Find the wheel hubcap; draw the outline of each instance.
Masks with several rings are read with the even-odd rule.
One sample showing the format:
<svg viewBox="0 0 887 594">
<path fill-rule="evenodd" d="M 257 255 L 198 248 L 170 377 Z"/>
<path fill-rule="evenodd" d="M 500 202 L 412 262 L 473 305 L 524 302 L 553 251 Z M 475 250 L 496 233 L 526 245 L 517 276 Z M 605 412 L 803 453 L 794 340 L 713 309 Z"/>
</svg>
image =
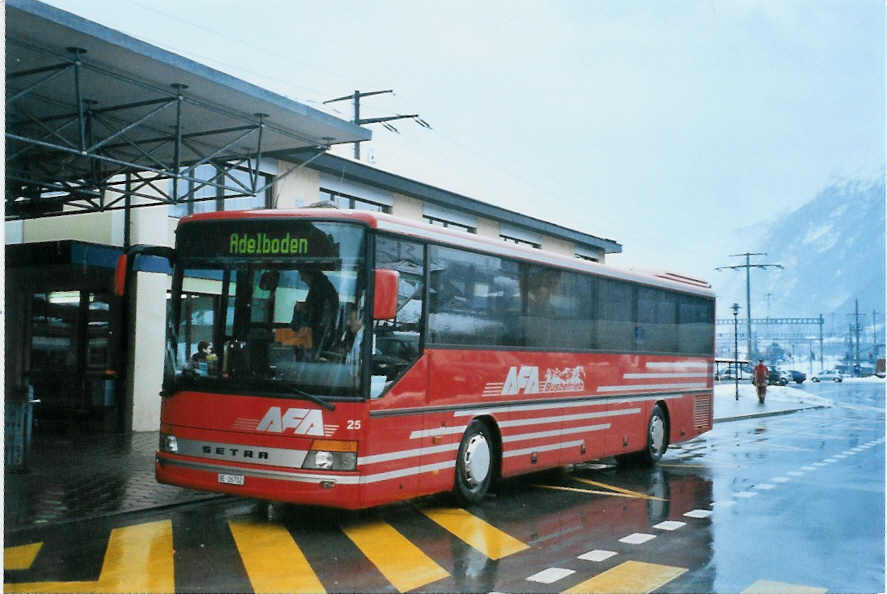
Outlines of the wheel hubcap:
<svg viewBox="0 0 887 594">
<path fill-rule="evenodd" d="M 650 428 L 649 432 L 650 438 L 650 447 L 651 453 L 658 455 L 662 451 L 665 438 L 665 429 L 663 420 L 657 416 L 652 416 L 650 423 Z"/>
<path fill-rule="evenodd" d="M 470 438 L 464 452 L 463 462 L 465 478 L 467 483 L 472 487 L 483 483 L 489 473 L 491 457 L 488 443 L 485 437 L 479 433 Z"/>
</svg>

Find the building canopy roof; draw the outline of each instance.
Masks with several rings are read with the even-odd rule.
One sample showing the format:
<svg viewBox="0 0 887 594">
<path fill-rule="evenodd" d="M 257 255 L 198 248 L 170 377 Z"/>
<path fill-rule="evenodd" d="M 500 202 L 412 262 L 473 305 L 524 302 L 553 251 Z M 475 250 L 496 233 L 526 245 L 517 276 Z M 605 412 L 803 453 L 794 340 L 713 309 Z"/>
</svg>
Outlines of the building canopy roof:
<svg viewBox="0 0 887 594">
<path fill-rule="evenodd" d="M 310 148 L 322 151 L 332 144 L 369 140 L 370 131 L 211 68 L 67 12 L 33 0 L 8 0 L 6 4 L 6 66 L 7 210 L 16 218 L 48 210 L 38 199 L 63 203 L 88 209 L 99 204 L 112 176 L 130 171 L 185 181 L 195 173 L 182 168 L 208 163 L 251 168 L 266 152 Z"/>
</svg>

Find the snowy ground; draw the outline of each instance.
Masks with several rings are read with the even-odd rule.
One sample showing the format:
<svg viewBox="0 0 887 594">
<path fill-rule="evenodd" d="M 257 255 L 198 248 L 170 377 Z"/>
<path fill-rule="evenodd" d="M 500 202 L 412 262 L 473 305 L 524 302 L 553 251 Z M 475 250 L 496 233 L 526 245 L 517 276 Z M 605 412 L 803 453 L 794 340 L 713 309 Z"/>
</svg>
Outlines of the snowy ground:
<svg viewBox="0 0 887 594">
<path fill-rule="evenodd" d="M 755 386 L 747 382 L 739 384 L 739 396 L 737 400 L 736 396 L 735 385 L 729 382 L 719 382 L 715 384 L 714 395 L 714 421 L 721 421 L 778 414 L 817 407 L 829 407 L 833 405 L 832 401 L 828 399 L 791 386 L 768 386 L 765 403 L 761 404 L 758 400 Z"/>
<path fill-rule="evenodd" d="M 860 378 L 844 376 L 842 381 L 846 383 L 874 383 L 887 384 L 887 380 L 884 378 L 879 378 L 876 376 L 860 377 Z"/>
</svg>

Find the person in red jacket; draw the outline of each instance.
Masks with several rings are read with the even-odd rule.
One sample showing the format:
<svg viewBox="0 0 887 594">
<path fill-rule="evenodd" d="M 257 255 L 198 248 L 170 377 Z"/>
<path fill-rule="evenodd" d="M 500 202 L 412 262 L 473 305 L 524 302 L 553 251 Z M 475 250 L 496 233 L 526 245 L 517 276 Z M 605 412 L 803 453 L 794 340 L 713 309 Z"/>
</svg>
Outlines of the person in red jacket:
<svg viewBox="0 0 887 594">
<path fill-rule="evenodd" d="M 763 403 L 765 398 L 769 375 L 769 371 L 762 359 L 759 359 L 758 364 L 755 366 L 754 371 L 755 384 L 757 389 L 757 393 L 760 403 Z"/>
</svg>

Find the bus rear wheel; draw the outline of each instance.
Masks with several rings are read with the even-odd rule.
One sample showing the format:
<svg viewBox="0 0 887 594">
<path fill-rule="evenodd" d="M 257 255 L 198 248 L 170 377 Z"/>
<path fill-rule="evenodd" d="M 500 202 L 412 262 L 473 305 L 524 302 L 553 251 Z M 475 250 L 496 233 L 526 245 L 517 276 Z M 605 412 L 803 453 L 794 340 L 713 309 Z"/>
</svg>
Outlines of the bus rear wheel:
<svg viewBox="0 0 887 594">
<path fill-rule="evenodd" d="M 647 437 L 647 444 L 645 450 L 639 453 L 641 462 L 647 465 L 654 465 L 660 460 L 667 450 L 668 444 L 668 425 L 662 408 L 658 404 L 653 407 L 648 424 Z"/>
<path fill-rule="evenodd" d="M 458 451 L 454 492 L 459 501 L 466 504 L 473 504 L 481 501 L 489 489 L 494 473 L 494 446 L 490 430 L 484 422 L 476 419 L 469 424 L 462 438 Z"/>
</svg>

